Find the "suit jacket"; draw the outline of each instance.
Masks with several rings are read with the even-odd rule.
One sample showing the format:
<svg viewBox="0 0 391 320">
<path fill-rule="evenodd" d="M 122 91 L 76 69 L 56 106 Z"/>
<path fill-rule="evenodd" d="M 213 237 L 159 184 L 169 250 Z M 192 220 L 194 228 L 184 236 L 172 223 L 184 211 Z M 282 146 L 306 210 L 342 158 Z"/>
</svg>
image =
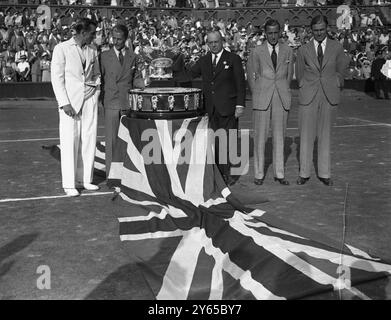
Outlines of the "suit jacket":
<svg viewBox="0 0 391 320">
<path fill-rule="evenodd" d="M 268 48 L 267 41 L 265 43 L 254 48 L 251 52 L 247 66 L 248 82 L 252 93 L 253 109 L 260 110 L 267 110 L 269 107 L 274 93 L 279 95 L 282 105 L 285 110 L 289 110 L 291 105 L 291 95 L 290 84 L 293 74 L 294 61 L 293 60 L 293 50 L 287 45 L 279 42 L 279 51 L 277 57 L 276 71 L 274 68 Z"/>
<path fill-rule="evenodd" d="M 144 88 L 144 81 L 140 72 L 137 68 L 136 61 L 136 55 L 126 48 L 123 65 L 122 67 L 113 47 L 111 49 L 102 53 L 100 59 L 102 79 L 102 97 L 104 108 L 120 110 L 129 108 L 129 90 L 135 87 L 138 88 Z"/>
<path fill-rule="evenodd" d="M 235 112 L 235 106 L 238 105 L 245 106 L 245 78 L 241 58 L 235 54 L 224 50 L 217 64 L 215 74 L 212 71 L 212 58 L 211 53 L 209 53 L 199 59 L 191 69 L 191 73 L 193 77 L 201 76 L 205 107 L 209 115 L 211 115 L 216 112 L 219 116 L 233 116 Z"/>
<path fill-rule="evenodd" d="M 52 85 L 59 107 L 70 104 L 78 114 L 83 104 L 85 96 L 85 82 L 95 81 L 100 75 L 98 56 L 97 51 L 93 46 L 89 45 L 86 47 L 85 54 L 85 68 L 83 69 L 82 59 L 78 51 L 76 41 L 72 38 L 55 46 L 51 66 L 51 79 Z"/>
<path fill-rule="evenodd" d="M 348 64 L 348 60 L 344 53 L 342 45 L 335 40 L 327 39 L 326 46 L 321 67 L 320 67 L 315 48 L 314 43 L 312 40 L 298 49 L 296 65 L 296 77 L 298 81 L 299 89 L 299 100 L 301 105 L 309 105 L 312 101 L 319 89 L 323 91 L 328 101 L 332 105 L 337 105 L 340 100 L 340 91 L 342 90 L 344 82 L 344 77 Z"/>
<path fill-rule="evenodd" d="M 374 77 L 375 80 L 385 80 L 386 78 L 381 71 L 382 68 L 386 61 L 384 58 L 377 58 L 372 62 L 371 69 L 371 77 Z"/>
</svg>

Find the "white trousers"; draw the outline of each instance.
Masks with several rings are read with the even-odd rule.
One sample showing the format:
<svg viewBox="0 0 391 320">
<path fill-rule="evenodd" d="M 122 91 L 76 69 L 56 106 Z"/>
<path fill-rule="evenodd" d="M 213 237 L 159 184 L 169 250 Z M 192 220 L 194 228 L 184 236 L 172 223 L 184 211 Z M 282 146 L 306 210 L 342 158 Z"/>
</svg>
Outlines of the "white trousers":
<svg viewBox="0 0 391 320">
<path fill-rule="evenodd" d="M 97 130 L 98 110 L 97 97 L 94 95 L 86 100 L 83 105 L 80 113 L 74 118 L 67 116 L 63 110 L 59 110 L 59 125 L 61 156 L 61 162 L 62 184 L 63 188 L 75 188 L 76 184 L 91 183 L 93 178 L 94 163 L 96 146 Z"/>
</svg>

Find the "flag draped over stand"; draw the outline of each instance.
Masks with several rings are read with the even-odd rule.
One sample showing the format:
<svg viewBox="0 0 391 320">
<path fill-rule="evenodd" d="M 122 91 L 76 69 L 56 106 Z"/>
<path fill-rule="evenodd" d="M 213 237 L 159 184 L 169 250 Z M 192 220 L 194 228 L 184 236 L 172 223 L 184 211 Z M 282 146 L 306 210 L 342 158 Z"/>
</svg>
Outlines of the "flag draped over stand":
<svg viewBox="0 0 391 320">
<path fill-rule="evenodd" d="M 216 166 L 208 161 L 211 150 L 207 116 L 181 120 L 151 120 L 122 117 L 108 183 L 117 188 L 118 193 L 113 206 L 119 221 L 120 238 L 131 254 L 137 257 L 148 285 L 157 299 L 297 299 L 342 289 L 359 298 L 366 299 L 371 297 L 353 286 L 359 283 L 391 274 L 391 266 L 370 256 L 361 250 L 346 245 L 342 249 L 330 242 L 316 241 L 305 232 L 295 233 L 299 228 L 292 227 L 280 228 L 284 224 L 276 219 L 273 223 L 263 211 L 246 208 L 235 198 L 225 184 Z"/>
</svg>

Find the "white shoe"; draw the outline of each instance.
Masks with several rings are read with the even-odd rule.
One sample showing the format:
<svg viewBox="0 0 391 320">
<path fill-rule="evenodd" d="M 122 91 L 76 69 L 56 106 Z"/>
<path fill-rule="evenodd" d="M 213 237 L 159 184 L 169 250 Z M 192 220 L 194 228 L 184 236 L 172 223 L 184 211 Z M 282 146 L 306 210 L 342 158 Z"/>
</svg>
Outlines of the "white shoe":
<svg viewBox="0 0 391 320">
<path fill-rule="evenodd" d="M 79 196 L 80 194 L 77 189 L 73 188 L 64 188 L 64 192 L 65 192 L 67 196 L 74 197 Z"/>
<path fill-rule="evenodd" d="M 81 185 L 84 189 L 89 190 L 95 191 L 100 189 L 99 186 L 89 183 L 85 183 Z"/>
</svg>

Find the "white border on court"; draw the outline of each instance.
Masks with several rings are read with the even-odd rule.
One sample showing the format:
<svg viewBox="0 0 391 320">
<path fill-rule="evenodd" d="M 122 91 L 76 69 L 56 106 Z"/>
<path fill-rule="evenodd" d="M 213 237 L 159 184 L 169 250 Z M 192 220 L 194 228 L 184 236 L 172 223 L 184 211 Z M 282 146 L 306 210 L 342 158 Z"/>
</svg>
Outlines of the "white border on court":
<svg viewBox="0 0 391 320">
<path fill-rule="evenodd" d="M 66 195 L 59 195 L 57 196 L 42 196 L 38 197 L 20 198 L 14 198 L 4 199 L 0 199 L 0 203 L 17 202 L 25 201 L 38 200 L 54 199 L 63 198 L 76 198 L 78 197 L 73 197 Z M 114 195 L 114 191 L 109 191 L 111 192 L 98 192 L 81 194 L 80 196 L 82 197 L 91 196 L 108 195 L 109 194 Z"/>
</svg>

